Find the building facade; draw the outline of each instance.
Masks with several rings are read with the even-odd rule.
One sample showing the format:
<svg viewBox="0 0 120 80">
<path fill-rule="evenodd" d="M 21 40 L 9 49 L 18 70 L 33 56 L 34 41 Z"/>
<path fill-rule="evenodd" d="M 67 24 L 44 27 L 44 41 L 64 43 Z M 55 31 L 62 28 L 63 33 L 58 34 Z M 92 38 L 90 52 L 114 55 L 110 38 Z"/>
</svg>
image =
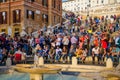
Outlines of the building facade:
<svg viewBox="0 0 120 80">
<path fill-rule="evenodd" d="M 64 10 L 69 11 L 75 12 L 82 11 L 86 11 L 88 5 L 90 1 L 88 0 L 69 0 L 64 2 L 63 1 L 62 7 Z"/>
<path fill-rule="evenodd" d="M 13 35 L 17 33 L 19 33 L 24 29 L 30 34 L 32 32 L 36 30 L 38 30 L 45 25 L 47 26 L 50 25 L 50 26 L 54 25 L 58 23 L 61 23 L 62 19 L 62 0 L 1 0 L 0 3 L 0 32 L 4 32 L 8 34 Z"/>
<path fill-rule="evenodd" d="M 119 8 L 120 4 L 120 0 L 71 0 L 73 1 L 69 0 L 65 2 L 64 1 L 62 7 L 63 5 L 63 10 L 70 11 L 71 11 L 77 14 L 78 15 L 80 15 L 84 17 L 91 16 L 104 16 L 109 15 L 107 16 L 114 15 L 120 15 L 120 11 Z"/>
<path fill-rule="evenodd" d="M 110 17 L 112 15 L 120 16 L 120 0 L 98 0 L 98 2 L 95 0 L 94 0 L 90 3 L 92 3 L 89 11 L 89 15 L 92 16 L 99 16 L 97 17 L 105 16 L 103 17 L 107 16 Z M 96 6 L 95 4 L 96 2 Z M 94 5 L 93 6 L 93 4 L 94 4 Z"/>
<path fill-rule="evenodd" d="M 70 1 L 64 1 L 62 4 L 62 9 L 66 11 L 70 11 L 74 12 L 75 2 L 74 0 Z"/>
</svg>

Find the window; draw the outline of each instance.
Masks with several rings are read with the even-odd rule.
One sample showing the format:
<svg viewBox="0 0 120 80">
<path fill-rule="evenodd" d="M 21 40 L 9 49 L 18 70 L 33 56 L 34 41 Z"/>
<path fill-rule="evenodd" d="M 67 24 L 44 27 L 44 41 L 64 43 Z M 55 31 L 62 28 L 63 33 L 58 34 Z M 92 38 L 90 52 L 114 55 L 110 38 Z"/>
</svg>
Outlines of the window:
<svg viewBox="0 0 120 80">
<path fill-rule="evenodd" d="M 19 28 L 15 28 L 15 31 L 19 31 Z"/>
<path fill-rule="evenodd" d="M 4 29 L 2 29 L 1 32 L 6 32 L 6 30 Z"/>
<path fill-rule="evenodd" d="M 34 11 L 32 11 L 32 18 L 34 21 Z"/>
<path fill-rule="evenodd" d="M 0 0 L 0 4 L 2 2 L 7 2 L 7 0 Z"/>
<path fill-rule="evenodd" d="M 34 20 L 35 16 L 35 15 L 34 11 L 28 10 L 26 10 L 26 18 L 29 19 L 29 18 Z"/>
<path fill-rule="evenodd" d="M 60 12 L 61 8 L 60 3 L 58 6 L 58 9 Z"/>
<path fill-rule="evenodd" d="M 54 16 L 54 23 L 56 23 L 56 16 Z"/>
<path fill-rule="evenodd" d="M 54 8 L 56 8 L 56 0 L 52 0 L 53 9 Z"/>
<path fill-rule="evenodd" d="M 21 10 L 14 10 L 13 13 L 13 23 L 17 23 L 21 22 Z"/>
<path fill-rule="evenodd" d="M 43 22 L 47 22 L 48 24 L 48 15 L 46 14 L 42 14 L 42 20 Z"/>
<path fill-rule="evenodd" d="M 0 24 L 7 24 L 7 12 L 5 10 L 4 12 L 0 12 Z"/>
<path fill-rule="evenodd" d="M 30 0 L 30 2 L 35 2 L 35 0 Z"/>
<path fill-rule="evenodd" d="M 33 2 L 35 2 L 35 0 L 25 0 L 32 3 Z M 19 1 L 17 0 L 12 0 L 15 1 Z"/>
<path fill-rule="evenodd" d="M 42 5 L 48 7 L 48 0 L 42 0 Z"/>
</svg>

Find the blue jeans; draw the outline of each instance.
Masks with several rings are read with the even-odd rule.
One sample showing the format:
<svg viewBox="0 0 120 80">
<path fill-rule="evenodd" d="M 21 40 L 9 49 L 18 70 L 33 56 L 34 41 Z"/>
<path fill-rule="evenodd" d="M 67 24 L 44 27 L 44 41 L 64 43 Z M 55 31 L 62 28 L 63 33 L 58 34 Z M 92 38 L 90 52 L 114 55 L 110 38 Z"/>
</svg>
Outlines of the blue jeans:
<svg viewBox="0 0 120 80">
<path fill-rule="evenodd" d="M 114 63 L 115 59 L 114 61 L 114 56 L 108 55 L 106 55 L 107 59 L 110 58 Z"/>
<path fill-rule="evenodd" d="M 71 61 L 72 59 L 72 57 L 76 55 L 72 53 L 69 53 L 68 55 L 70 59 Z"/>
<path fill-rule="evenodd" d="M 55 60 L 59 61 L 60 59 L 60 55 L 58 54 L 55 55 Z"/>
<path fill-rule="evenodd" d="M 101 55 L 99 54 L 94 54 L 93 58 L 92 56 L 93 64 L 95 63 L 95 57 L 97 57 L 98 65 L 101 59 Z"/>
</svg>

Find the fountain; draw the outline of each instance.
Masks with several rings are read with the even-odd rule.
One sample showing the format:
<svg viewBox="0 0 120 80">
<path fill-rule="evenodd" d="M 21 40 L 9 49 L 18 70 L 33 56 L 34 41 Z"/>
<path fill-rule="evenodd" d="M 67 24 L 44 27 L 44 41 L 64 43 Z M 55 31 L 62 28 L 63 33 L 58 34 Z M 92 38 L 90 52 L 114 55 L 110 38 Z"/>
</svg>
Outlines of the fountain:
<svg viewBox="0 0 120 80">
<path fill-rule="evenodd" d="M 15 71 L 23 73 L 30 73 L 30 80 L 43 80 L 43 75 L 46 74 L 59 74 L 60 73 L 62 68 L 58 66 L 52 66 L 54 65 L 50 66 L 45 66 L 43 62 L 44 62 L 43 58 L 41 57 L 40 57 L 37 62 L 36 61 L 33 65 L 27 64 L 18 64 L 12 68 L 15 70 Z"/>
<path fill-rule="evenodd" d="M 44 64 L 42 57 L 38 57 L 40 58 L 35 62 L 33 63 L 35 64 L 16 64 L 18 65 L 11 67 L 13 68 L 9 68 L 8 73 L 1 73 L 0 78 L 1 78 L 0 80 L 92 80 L 86 77 L 83 77 L 79 76 L 79 72 L 76 76 L 76 71 L 75 73 L 74 71 L 72 75 L 68 74 L 68 73 L 72 73 L 72 72 L 66 71 L 64 72 L 68 72 L 66 73 L 62 72 L 61 73 L 62 67 L 50 65 L 51 66 L 45 65 Z"/>
<path fill-rule="evenodd" d="M 43 66 L 45 65 L 41 66 L 34 67 L 34 65 L 22 64 L 17 64 L 14 68 L 13 66 L 14 70 L 15 70 L 19 72 L 27 73 L 38 74 L 55 74 L 60 72 L 61 71 L 61 67 L 55 66 Z"/>
</svg>

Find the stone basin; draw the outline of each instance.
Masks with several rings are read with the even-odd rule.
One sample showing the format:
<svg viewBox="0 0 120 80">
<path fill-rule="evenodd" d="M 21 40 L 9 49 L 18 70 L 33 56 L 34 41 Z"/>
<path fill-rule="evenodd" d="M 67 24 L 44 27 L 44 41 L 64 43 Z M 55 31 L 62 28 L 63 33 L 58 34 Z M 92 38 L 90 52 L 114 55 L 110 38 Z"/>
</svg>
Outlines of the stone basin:
<svg viewBox="0 0 120 80">
<path fill-rule="evenodd" d="M 24 73 L 37 74 L 55 74 L 60 72 L 62 68 L 58 66 L 47 66 L 41 65 L 43 66 L 34 67 L 34 65 L 23 64 L 19 64 L 14 67 L 13 68 L 14 70 L 20 72 Z"/>
</svg>

